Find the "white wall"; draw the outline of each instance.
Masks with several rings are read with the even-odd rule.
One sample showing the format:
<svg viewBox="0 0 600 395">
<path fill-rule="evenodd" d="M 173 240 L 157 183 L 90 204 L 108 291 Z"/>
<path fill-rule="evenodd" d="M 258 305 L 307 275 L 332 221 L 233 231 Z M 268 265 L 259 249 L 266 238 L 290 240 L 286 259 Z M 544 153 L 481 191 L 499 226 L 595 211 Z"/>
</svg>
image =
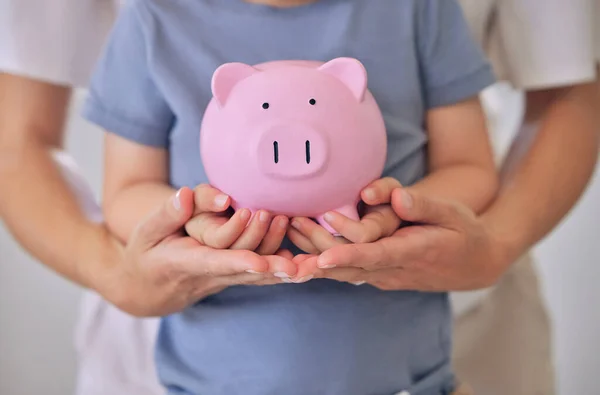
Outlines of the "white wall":
<svg viewBox="0 0 600 395">
<path fill-rule="evenodd" d="M 580 394 L 600 394 L 600 240 L 600 171 L 597 171 L 592 185 L 567 220 L 558 227 L 553 234 L 541 243 L 536 250 L 546 296 L 551 309 L 554 326 L 559 386 L 561 395 Z"/>
<path fill-rule="evenodd" d="M 18 248 L 4 229 L 0 225 L 0 395 L 68 395 L 72 392 L 75 358 L 72 349 L 72 330 L 76 317 L 79 289 L 52 274 L 31 259 Z M 596 306 L 600 301 L 600 203 L 600 176 L 596 178 L 584 198 L 564 223 L 535 250 L 540 259 L 542 275 L 555 324 L 557 363 L 559 370 L 560 394 L 596 394 L 600 385 L 600 379 L 597 371 L 600 366 L 600 309 Z M 98 193 L 101 180 L 101 134 L 75 116 L 70 121 L 68 146 Z M 514 109 L 513 99 L 499 102 Z M 78 112 L 79 100 L 73 113 Z"/>
</svg>

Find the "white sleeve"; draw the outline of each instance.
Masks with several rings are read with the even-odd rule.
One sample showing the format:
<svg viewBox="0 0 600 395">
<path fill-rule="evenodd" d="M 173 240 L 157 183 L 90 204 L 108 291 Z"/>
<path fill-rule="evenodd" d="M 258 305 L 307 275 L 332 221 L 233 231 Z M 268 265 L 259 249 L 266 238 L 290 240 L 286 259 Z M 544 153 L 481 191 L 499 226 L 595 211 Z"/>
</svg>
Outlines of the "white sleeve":
<svg viewBox="0 0 600 395">
<path fill-rule="evenodd" d="M 590 81 L 595 77 L 594 18 L 594 0 L 497 0 L 497 6 L 488 49 L 493 62 L 496 66 L 499 77 L 511 81 L 518 89 L 538 89 L 561 86 Z"/>
<path fill-rule="evenodd" d="M 87 84 L 92 69 L 117 12 L 117 7 L 113 0 L 0 0 L 0 71 L 21 75 L 60 84 L 81 86 Z"/>
</svg>

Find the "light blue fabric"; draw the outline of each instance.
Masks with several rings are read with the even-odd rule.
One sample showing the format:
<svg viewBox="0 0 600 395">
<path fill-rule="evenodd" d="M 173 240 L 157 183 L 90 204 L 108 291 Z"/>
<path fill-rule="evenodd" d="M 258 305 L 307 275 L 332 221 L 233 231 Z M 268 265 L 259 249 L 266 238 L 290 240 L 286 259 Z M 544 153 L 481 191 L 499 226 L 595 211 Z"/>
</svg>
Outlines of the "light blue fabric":
<svg viewBox="0 0 600 395">
<path fill-rule="evenodd" d="M 193 186 L 207 181 L 199 154 L 199 132 L 203 111 L 211 97 L 210 84 L 213 71 L 222 63 L 236 61 L 252 64 L 281 59 L 329 60 L 341 56 L 357 57 L 367 67 L 370 88 L 385 115 L 389 144 L 386 172 L 408 186 L 425 176 L 427 133 L 423 126 L 427 109 L 447 105 L 472 97 L 494 81 L 490 67 L 472 40 L 456 0 L 323 0 L 304 6 L 280 9 L 233 0 L 132 0 L 123 9 L 92 82 L 90 95 L 84 111 L 86 117 L 111 132 L 140 143 L 170 150 L 170 182 L 174 187 Z M 385 292 L 369 287 L 319 280 L 300 285 L 288 284 L 266 287 L 232 287 L 162 321 L 157 350 L 157 362 L 160 378 L 171 394 L 218 395 L 362 395 L 373 394 L 390 395 L 403 390 L 414 390 L 413 395 L 440 395 L 453 388 L 453 376 L 450 368 L 451 314 L 446 293 Z"/>
</svg>

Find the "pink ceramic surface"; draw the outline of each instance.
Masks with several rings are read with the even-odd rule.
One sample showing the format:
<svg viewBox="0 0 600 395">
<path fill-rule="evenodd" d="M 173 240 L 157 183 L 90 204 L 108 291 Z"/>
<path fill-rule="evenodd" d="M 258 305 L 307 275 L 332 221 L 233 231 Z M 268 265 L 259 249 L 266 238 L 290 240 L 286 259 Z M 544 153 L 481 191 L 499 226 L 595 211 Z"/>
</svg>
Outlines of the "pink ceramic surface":
<svg viewBox="0 0 600 395">
<path fill-rule="evenodd" d="M 358 219 L 357 206 L 360 199 L 360 191 L 372 181 L 380 177 L 384 167 L 387 146 L 385 125 L 379 108 L 367 87 L 367 75 L 364 67 L 357 59 L 338 58 L 324 64 L 317 62 L 281 61 L 252 66 L 239 63 L 224 64 L 215 71 L 212 82 L 213 98 L 205 111 L 200 138 L 201 155 L 209 183 L 232 197 L 234 208 L 264 209 L 276 214 L 311 217 L 333 232 L 321 217 L 328 211 L 337 211 L 351 218 Z"/>
</svg>

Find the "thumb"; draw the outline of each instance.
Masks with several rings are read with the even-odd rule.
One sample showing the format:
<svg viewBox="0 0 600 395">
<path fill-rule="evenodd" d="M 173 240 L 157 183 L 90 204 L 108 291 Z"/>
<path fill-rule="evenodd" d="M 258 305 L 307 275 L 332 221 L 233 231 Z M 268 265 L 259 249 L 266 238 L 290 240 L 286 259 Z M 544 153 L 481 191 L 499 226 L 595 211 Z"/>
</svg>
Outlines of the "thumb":
<svg viewBox="0 0 600 395">
<path fill-rule="evenodd" d="M 404 221 L 408 221 L 417 223 L 441 226 L 449 226 L 454 223 L 457 216 L 457 211 L 455 206 L 450 202 L 439 199 L 432 199 L 414 191 L 410 191 L 404 188 L 398 188 L 393 191 L 391 204 L 394 211 L 398 217 Z"/>
<path fill-rule="evenodd" d="M 139 224 L 132 238 L 138 242 L 146 246 L 153 246 L 157 244 L 167 237 L 180 230 L 191 217 L 194 210 L 194 200 L 193 191 L 186 187 L 180 189 L 177 193 L 173 195 L 155 211 Z"/>
</svg>

